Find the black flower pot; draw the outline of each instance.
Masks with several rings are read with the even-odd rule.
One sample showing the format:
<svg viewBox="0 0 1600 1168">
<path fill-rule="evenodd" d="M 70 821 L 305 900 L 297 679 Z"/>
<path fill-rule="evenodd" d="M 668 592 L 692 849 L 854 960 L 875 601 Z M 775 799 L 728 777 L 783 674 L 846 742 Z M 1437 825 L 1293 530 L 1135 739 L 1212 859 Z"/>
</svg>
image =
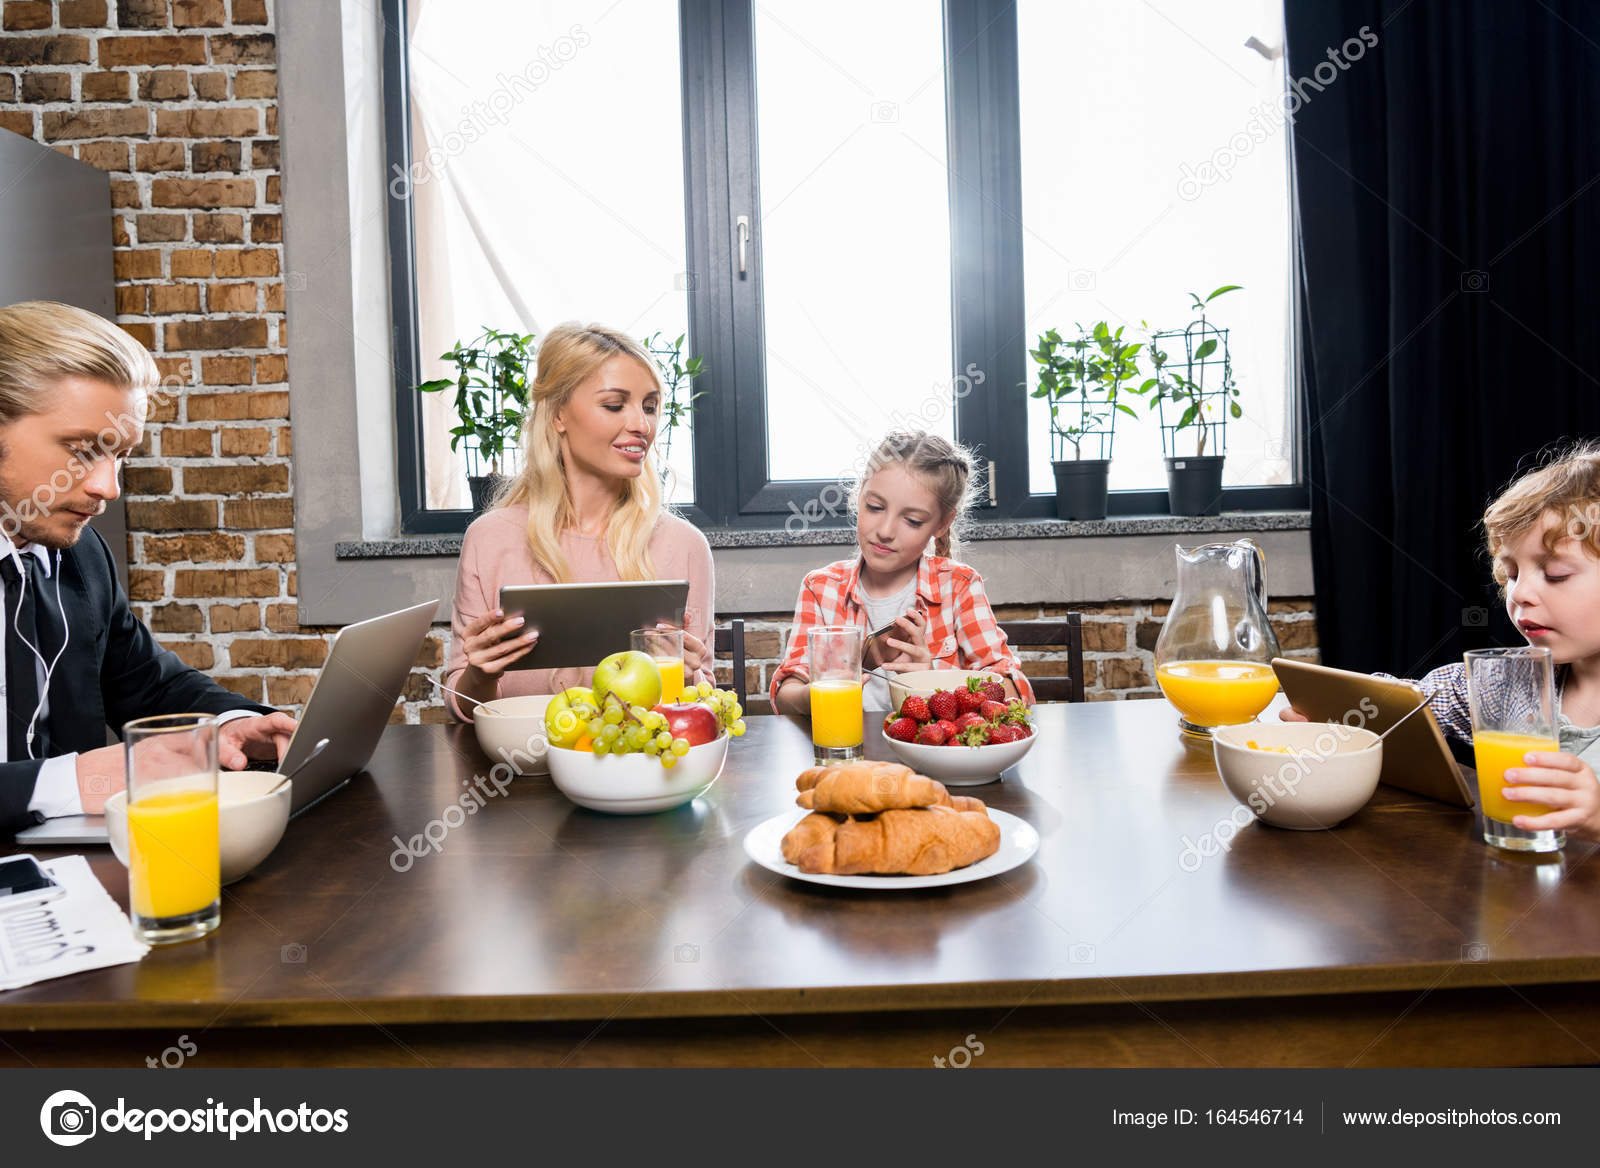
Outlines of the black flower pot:
<svg viewBox="0 0 1600 1168">
<path fill-rule="evenodd" d="M 1225 455 L 1166 457 L 1170 513 L 1175 515 L 1204 516 L 1221 514 L 1222 477 Z"/>
<path fill-rule="evenodd" d="M 474 514 L 478 515 L 486 511 L 508 481 L 506 476 L 498 474 L 468 476 Z"/>
<path fill-rule="evenodd" d="M 1052 461 L 1052 467 L 1055 478 L 1058 516 L 1062 519 L 1075 520 L 1103 520 L 1107 513 L 1108 478 L 1110 461 L 1106 459 Z"/>
</svg>

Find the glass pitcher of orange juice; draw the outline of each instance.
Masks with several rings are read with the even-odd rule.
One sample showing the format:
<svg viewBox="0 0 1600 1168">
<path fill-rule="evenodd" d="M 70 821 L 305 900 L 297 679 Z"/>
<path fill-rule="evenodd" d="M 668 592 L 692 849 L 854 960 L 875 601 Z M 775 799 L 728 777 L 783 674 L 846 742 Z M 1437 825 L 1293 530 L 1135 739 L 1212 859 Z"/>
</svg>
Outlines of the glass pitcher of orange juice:
<svg viewBox="0 0 1600 1168">
<path fill-rule="evenodd" d="M 1180 712 L 1180 729 L 1192 736 L 1210 738 L 1211 727 L 1251 721 L 1271 702 L 1279 687 L 1270 663 L 1280 650 L 1268 620 L 1264 553 L 1252 540 L 1242 539 L 1232 543 L 1209 544 L 1189 549 L 1176 546 L 1177 576 L 1175 595 L 1155 648 L 1156 680 L 1165 696 Z"/>
</svg>

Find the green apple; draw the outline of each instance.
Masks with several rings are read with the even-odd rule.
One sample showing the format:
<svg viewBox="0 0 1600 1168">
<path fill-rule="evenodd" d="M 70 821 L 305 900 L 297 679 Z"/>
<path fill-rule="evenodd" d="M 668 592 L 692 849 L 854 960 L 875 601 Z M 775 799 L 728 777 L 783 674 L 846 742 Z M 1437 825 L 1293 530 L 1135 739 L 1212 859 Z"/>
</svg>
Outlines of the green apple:
<svg viewBox="0 0 1600 1168">
<path fill-rule="evenodd" d="M 602 660 L 596 668 L 592 684 L 594 696 L 602 705 L 608 694 L 615 694 L 625 707 L 635 705 L 650 709 L 660 701 L 662 686 L 660 671 L 652 657 L 639 651 L 625 651 L 610 655 Z"/>
<path fill-rule="evenodd" d="M 550 744 L 562 748 L 572 748 L 584 733 L 588 720 L 599 707 L 592 689 L 581 687 L 572 687 L 555 696 L 546 708 L 545 727 Z M 575 707 L 588 707 L 581 711 Z"/>
</svg>

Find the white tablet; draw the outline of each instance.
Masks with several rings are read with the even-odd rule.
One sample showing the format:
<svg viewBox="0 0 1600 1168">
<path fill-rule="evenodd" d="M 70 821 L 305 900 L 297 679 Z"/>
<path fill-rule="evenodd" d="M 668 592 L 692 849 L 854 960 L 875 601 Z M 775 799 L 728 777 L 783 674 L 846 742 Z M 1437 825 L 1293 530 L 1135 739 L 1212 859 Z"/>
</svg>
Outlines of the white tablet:
<svg viewBox="0 0 1600 1168">
<path fill-rule="evenodd" d="M 507 668 L 511 669 L 593 667 L 608 655 L 629 649 L 631 631 L 663 623 L 683 627 L 689 585 L 687 580 L 667 580 L 509 586 L 500 589 L 499 605 L 508 618 L 521 614 L 526 622 L 526 629 L 540 633 L 534 650 Z"/>
</svg>

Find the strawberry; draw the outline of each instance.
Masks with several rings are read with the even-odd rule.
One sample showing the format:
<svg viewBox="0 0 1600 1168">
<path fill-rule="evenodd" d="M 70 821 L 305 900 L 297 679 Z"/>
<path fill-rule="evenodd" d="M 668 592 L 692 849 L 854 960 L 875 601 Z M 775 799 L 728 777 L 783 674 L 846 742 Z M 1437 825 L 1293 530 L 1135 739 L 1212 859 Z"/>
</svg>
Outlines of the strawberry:
<svg viewBox="0 0 1600 1168">
<path fill-rule="evenodd" d="M 910 742 L 916 740 L 919 728 L 915 720 L 909 717 L 902 716 L 889 724 L 885 730 L 886 736 L 899 741 Z"/>
<path fill-rule="evenodd" d="M 916 733 L 915 740 L 918 744 L 937 746 L 944 745 L 949 738 L 942 724 L 938 723 L 929 723 L 921 727 Z"/>
<path fill-rule="evenodd" d="M 972 726 L 985 724 L 985 719 L 977 712 L 968 712 L 960 715 L 955 722 L 958 733 L 964 732 Z"/>
<path fill-rule="evenodd" d="M 991 679 L 982 685 L 980 691 L 987 700 L 1004 703 L 1006 700 L 1004 686 L 999 682 Z"/>
<path fill-rule="evenodd" d="M 1008 743 L 1018 741 L 1025 736 L 1022 727 L 1002 723 L 991 727 L 989 731 L 989 742 L 993 744 Z"/>
<path fill-rule="evenodd" d="M 986 720 L 998 719 L 1006 713 L 1007 707 L 1003 702 L 987 699 L 979 706 L 978 713 Z"/>
<path fill-rule="evenodd" d="M 1023 724 L 1027 722 L 1028 714 L 1028 707 L 1026 703 L 1018 699 L 1009 703 L 1005 711 L 1001 716 L 1003 720 L 1015 724 Z"/>
<path fill-rule="evenodd" d="M 958 731 L 957 727 L 954 721 L 949 719 L 941 719 L 936 724 L 942 728 L 946 735 L 947 739 L 954 738 Z"/>
<path fill-rule="evenodd" d="M 962 744 L 972 747 L 986 745 L 993 741 L 991 728 L 980 719 L 964 729 L 959 736 L 959 740 Z"/>
<path fill-rule="evenodd" d="M 981 682 L 979 678 L 974 677 L 966 679 L 966 688 L 958 691 L 957 695 L 961 712 L 976 712 L 985 699 L 980 690 Z"/>
<path fill-rule="evenodd" d="M 933 719 L 941 721 L 953 720 L 962 712 L 957 694 L 952 691 L 938 690 L 927 699 L 927 704 Z"/>
<path fill-rule="evenodd" d="M 925 723 L 933 719 L 927 700 L 918 695 L 910 695 L 903 701 L 899 713 L 901 717 L 908 717 L 919 723 Z"/>
</svg>

